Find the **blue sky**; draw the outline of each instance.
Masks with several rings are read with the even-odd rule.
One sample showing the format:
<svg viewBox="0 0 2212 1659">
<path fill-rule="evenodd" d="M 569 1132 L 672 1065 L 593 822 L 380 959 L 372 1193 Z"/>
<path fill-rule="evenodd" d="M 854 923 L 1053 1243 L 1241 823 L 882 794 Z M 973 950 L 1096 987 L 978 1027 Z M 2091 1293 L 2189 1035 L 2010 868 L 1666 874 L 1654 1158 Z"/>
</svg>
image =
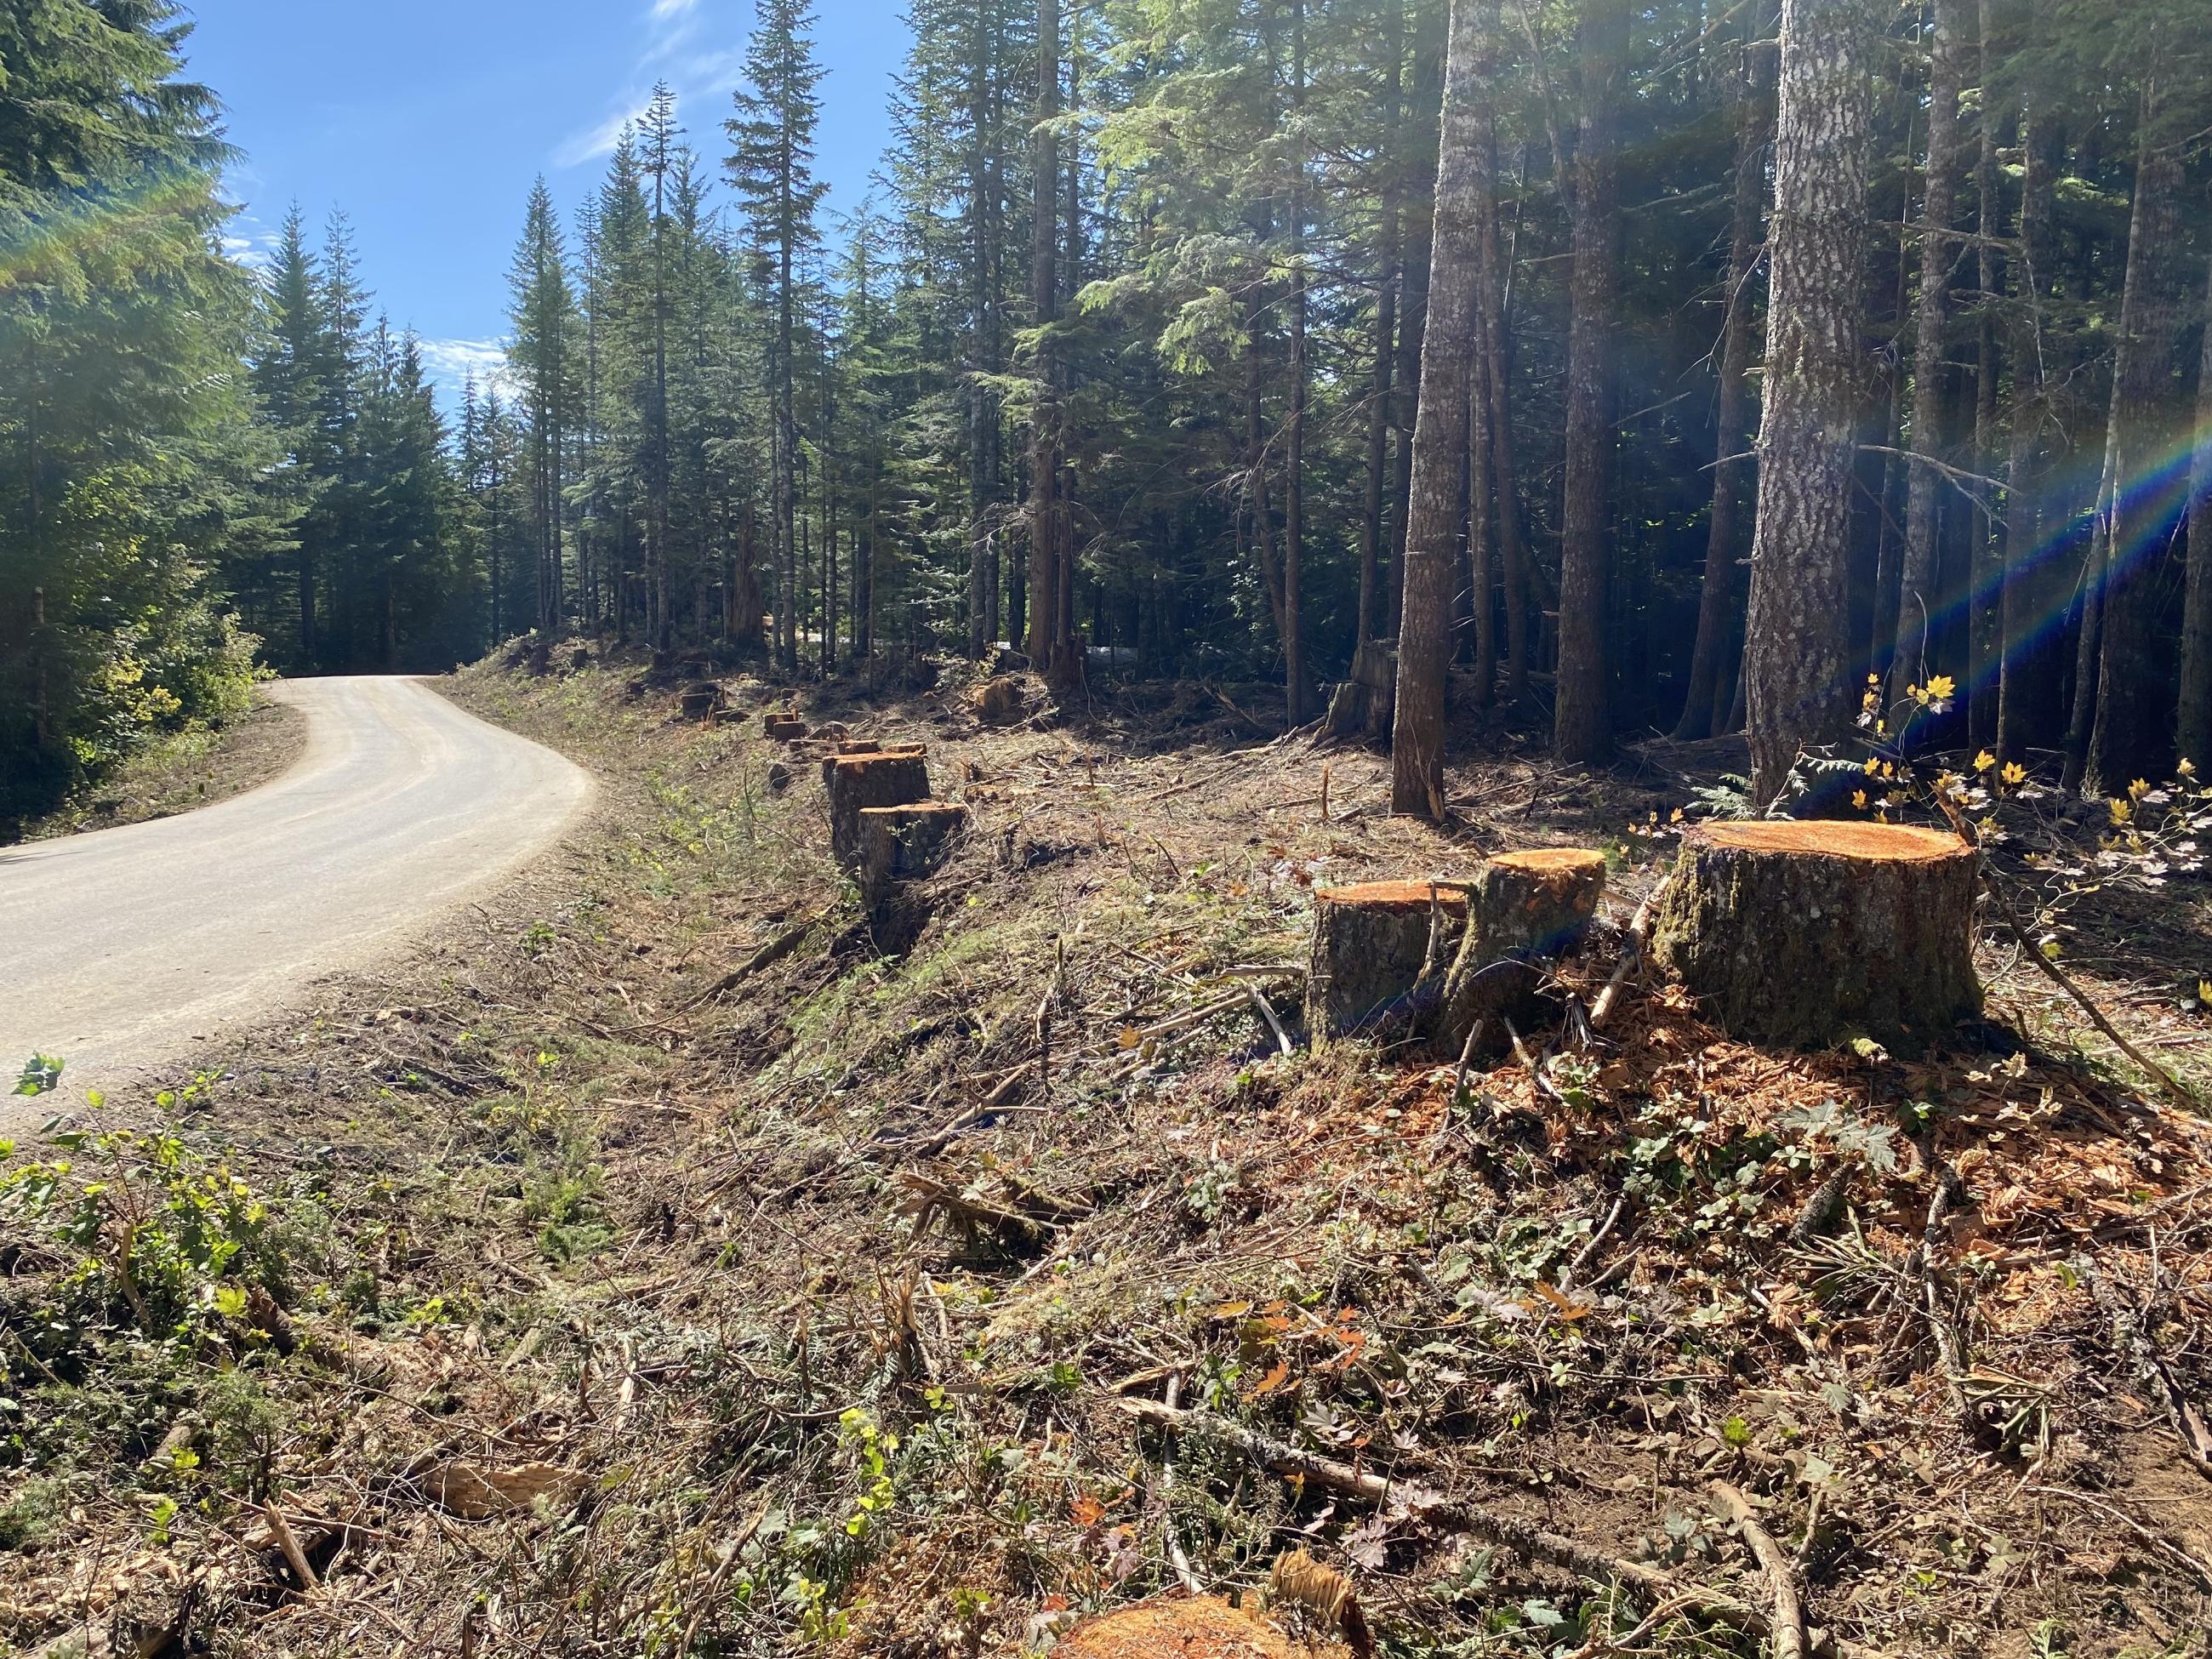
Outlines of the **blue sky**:
<svg viewBox="0 0 2212 1659">
<path fill-rule="evenodd" d="M 618 128 L 663 77 L 676 89 L 692 141 L 719 173 L 726 117 L 752 21 L 752 0 L 197 0 L 188 68 L 224 100 L 229 138 L 246 155 L 228 176 L 228 193 L 243 209 L 232 227 L 235 253 L 250 259 L 265 246 L 295 198 L 317 230 L 333 206 L 350 215 L 366 279 L 396 325 L 415 327 L 441 381 L 455 388 L 465 367 L 495 362 L 505 324 L 505 274 L 532 179 L 542 172 L 566 211 L 597 184 Z M 817 52 L 825 67 L 818 161 L 833 213 L 859 205 L 889 135 L 886 99 L 908 43 L 902 0 L 816 0 Z"/>
</svg>

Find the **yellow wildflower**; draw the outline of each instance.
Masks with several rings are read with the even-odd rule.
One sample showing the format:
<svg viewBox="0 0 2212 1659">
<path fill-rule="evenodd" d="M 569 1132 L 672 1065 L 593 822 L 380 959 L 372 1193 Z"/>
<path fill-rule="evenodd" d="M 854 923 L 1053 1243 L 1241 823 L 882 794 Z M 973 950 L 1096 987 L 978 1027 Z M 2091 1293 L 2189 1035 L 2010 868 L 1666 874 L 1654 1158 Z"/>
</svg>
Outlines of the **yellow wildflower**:
<svg viewBox="0 0 2212 1659">
<path fill-rule="evenodd" d="M 1986 772 L 1996 764 L 1996 758 L 1988 749 L 1984 749 L 1977 754 L 1974 762 L 1974 769 L 1978 772 Z"/>
<path fill-rule="evenodd" d="M 1869 796 L 1865 790 L 1862 789 L 1853 792 L 1852 803 L 1855 808 L 1862 811 L 1865 810 L 1869 803 Z"/>
</svg>

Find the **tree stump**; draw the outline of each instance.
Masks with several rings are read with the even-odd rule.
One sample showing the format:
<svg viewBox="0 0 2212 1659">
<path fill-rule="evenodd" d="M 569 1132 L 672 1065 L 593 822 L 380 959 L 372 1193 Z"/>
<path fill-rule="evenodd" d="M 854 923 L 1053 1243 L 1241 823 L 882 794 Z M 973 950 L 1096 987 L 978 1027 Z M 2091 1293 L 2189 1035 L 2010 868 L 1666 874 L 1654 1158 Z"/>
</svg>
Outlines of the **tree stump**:
<svg viewBox="0 0 2212 1659">
<path fill-rule="evenodd" d="M 721 684 L 710 680 L 701 680 L 687 684 L 679 693 L 679 710 L 684 719 L 705 720 L 720 712 L 726 704 L 726 696 Z"/>
<path fill-rule="evenodd" d="M 979 720 L 995 724 L 1022 714 L 1024 706 L 1022 684 L 1018 679 L 1012 676 L 999 676 L 988 680 L 976 688 L 972 696 L 972 707 Z"/>
<path fill-rule="evenodd" d="M 796 742 L 807 738 L 810 729 L 804 720 L 794 718 L 769 723 L 766 727 L 766 735 L 774 739 L 787 743 Z"/>
<path fill-rule="evenodd" d="M 1468 898 L 1463 891 L 1421 881 L 1389 881 L 1315 890 L 1316 921 L 1306 1003 L 1308 1024 L 1317 1042 L 1418 1022 L 1421 1001 L 1431 999 L 1466 920 Z M 1424 966 L 1431 967 L 1429 987 L 1421 986 Z M 1431 966 L 1431 932 L 1437 934 Z"/>
<path fill-rule="evenodd" d="M 1346 740 L 1389 735 L 1395 706 L 1396 655 L 1394 640 L 1364 642 L 1357 648 L 1347 678 L 1333 693 L 1327 716 L 1326 729 L 1330 736 Z"/>
<path fill-rule="evenodd" d="M 1705 1003 L 1716 1022 L 1733 1036 L 1779 1045 L 1819 1047 L 1855 1033 L 1917 1047 L 1943 1028 L 1980 1013 L 1983 995 L 1972 963 L 1978 855 L 1956 835 L 1921 828 L 1828 821 L 1717 823 L 1690 831 L 1654 922 L 1652 955 Z"/>
<path fill-rule="evenodd" d="M 763 732 L 772 735 L 775 726 L 781 723 L 799 720 L 800 717 L 795 709 L 787 708 L 771 708 L 762 711 Z"/>
<path fill-rule="evenodd" d="M 823 787 L 830 787 L 830 777 L 839 762 L 849 754 L 921 754 L 921 744 L 895 744 L 887 750 L 875 737 L 848 737 L 841 744 L 832 744 L 823 759 Z"/>
<path fill-rule="evenodd" d="M 1262 1617 L 1212 1596 L 1168 1596 L 1140 1602 L 1079 1622 L 1055 1643 L 1052 1651 L 1061 1659 L 1340 1659 L 1348 1650 L 1337 1641 L 1297 1642 Z"/>
<path fill-rule="evenodd" d="M 929 799 L 931 792 L 923 751 L 919 748 L 832 757 L 827 778 L 833 855 L 848 868 L 856 868 L 860 855 L 860 813 L 866 808 L 907 805 Z"/>
<path fill-rule="evenodd" d="M 1504 1036 L 1503 1020 L 1531 1000 L 1542 980 L 1539 963 L 1569 953 L 1581 944 L 1603 891 L 1606 871 L 1603 854 L 1583 848 L 1549 848 L 1500 854 L 1488 860 L 1468 884 L 1468 925 L 1458 952 L 1443 984 L 1436 1039 L 1440 1052 L 1456 1056 L 1478 1020 L 1500 1019 L 1493 1036 Z"/>
<path fill-rule="evenodd" d="M 957 803 L 927 800 L 904 805 L 862 808 L 858 814 L 859 856 L 857 878 L 864 896 L 872 906 L 897 884 L 927 878 L 943 863 L 954 837 L 966 825 L 967 808 Z"/>
</svg>

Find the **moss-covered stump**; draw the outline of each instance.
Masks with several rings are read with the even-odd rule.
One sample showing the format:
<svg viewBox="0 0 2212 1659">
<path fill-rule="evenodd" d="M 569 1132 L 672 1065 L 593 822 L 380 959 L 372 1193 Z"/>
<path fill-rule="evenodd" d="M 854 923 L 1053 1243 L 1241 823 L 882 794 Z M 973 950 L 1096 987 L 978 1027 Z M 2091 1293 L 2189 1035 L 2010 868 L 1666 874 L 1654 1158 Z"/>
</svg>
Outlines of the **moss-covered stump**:
<svg viewBox="0 0 2212 1659">
<path fill-rule="evenodd" d="M 1720 823 L 1690 831 L 1653 924 L 1652 956 L 1705 1002 L 1716 1023 L 1736 1038 L 1787 1046 L 1819 1047 L 1854 1034 L 1917 1048 L 1942 1030 L 1980 1012 L 1983 994 L 1972 964 L 1978 859 L 1974 851 L 1954 834 L 1920 828 L 1822 821 Z"/>
<path fill-rule="evenodd" d="M 832 757 L 826 776 L 833 855 L 848 868 L 857 868 L 860 853 L 860 814 L 866 808 L 907 805 L 930 799 L 931 792 L 923 751 L 917 748 Z"/>
<path fill-rule="evenodd" d="M 1468 896 L 1456 887 L 1442 887 L 1427 881 L 1389 881 L 1315 890 L 1316 921 L 1306 1002 L 1308 1024 L 1317 1042 L 1419 1024 L 1442 981 L 1441 964 L 1449 960 L 1465 923 Z M 1423 985 L 1422 969 L 1431 963 L 1431 932 L 1436 932 L 1436 969 Z"/>
<path fill-rule="evenodd" d="M 1468 926 L 1443 986 L 1436 1032 L 1437 1047 L 1447 1055 L 1458 1055 L 1478 1022 L 1498 1021 L 1492 1037 L 1504 1038 L 1503 1020 L 1528 1003 L 1541 982 L 1540 963 L 1569 953 L 1580 945 L 1603 893 L 1606 867 L 1602 853 L 1580 848 L 1548 848 L 1500 854 L 1488 860 L 1467 885 Z"/>
<path fill-rule="evenodd" d="M 942 864 L 952 842 L 967 822 L 967 808 L 954 802 L 922 801 L 908 805 L 862 808 L 858 815 L 859 854 L 857 879 L 864 895 L 872 904 L 900 884 L 925 879 Z"/>
</svg>

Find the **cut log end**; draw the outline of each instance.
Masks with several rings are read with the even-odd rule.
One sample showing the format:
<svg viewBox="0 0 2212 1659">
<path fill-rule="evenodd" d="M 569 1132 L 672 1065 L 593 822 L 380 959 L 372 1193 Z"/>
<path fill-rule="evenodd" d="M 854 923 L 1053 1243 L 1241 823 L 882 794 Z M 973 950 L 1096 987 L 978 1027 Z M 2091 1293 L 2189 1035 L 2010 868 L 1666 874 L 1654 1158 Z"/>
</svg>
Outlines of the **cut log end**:
<svg viewBox="0 0 2212 1659">
<path fill-rule="evenodd" d="M 1165 1597 L 1139 1603 L 1079 1623 L 1055 1644 L 1053 1652 L 1067 1659 L 1319 1659 L 1347 1652 L 1342 1645 L 1333 1642 L 1316 1644 L 1296 1641 L 1272 1623 L 1212 1596 Z"/>
<path fill-rule="evenodd" d="M 1735 1037 L 1785 1046 L 1819 1047 L 1857 1034 L 1915 1048 L 1981 1010 L 1981 990 L 1972 963 L 1978 857 L 1955 835 L 1916 827 L 1824 821 L 1716 823 L 1686 834 L 1677 868 L 1654 922 L 1653 958 L 1703 1000 L 1716 1022 Z"/>
<path fill-rule="evenodd" d="M 1316 1039 L 1324 1041 L 1418 1023 L 1465 924 L 1468 897 L 1458 886 L 1445 887 L 1421 880 L 1398 880 L 1316 890 L 1316 923 L 1308 994 L 1308 1022 Z"/>
</svg>

